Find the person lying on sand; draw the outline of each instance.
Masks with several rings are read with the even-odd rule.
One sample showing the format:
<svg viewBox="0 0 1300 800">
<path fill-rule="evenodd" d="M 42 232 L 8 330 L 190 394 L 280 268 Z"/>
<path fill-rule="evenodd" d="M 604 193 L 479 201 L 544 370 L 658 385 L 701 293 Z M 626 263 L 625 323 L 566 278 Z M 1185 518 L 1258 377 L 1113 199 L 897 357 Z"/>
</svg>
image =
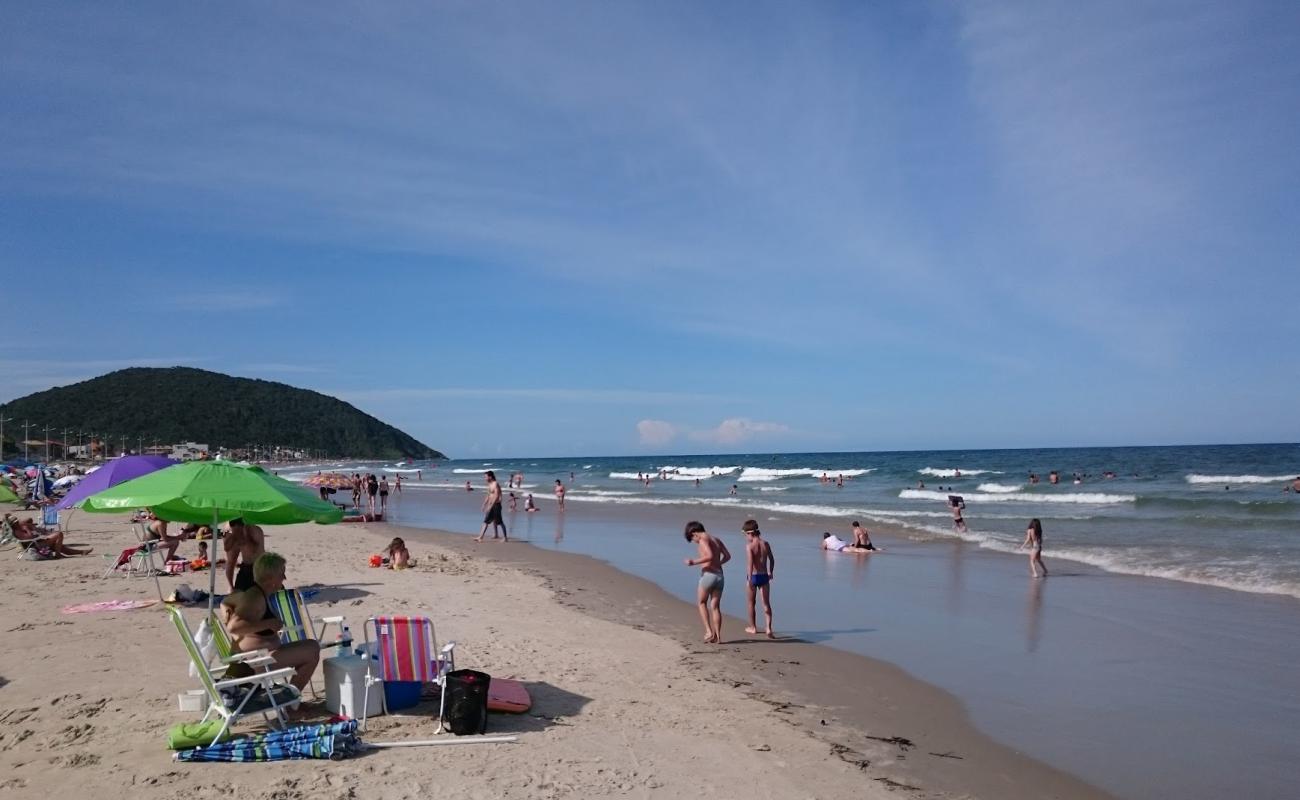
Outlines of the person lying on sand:
<svg viewBox="0 0 1300 800">
<path fill-rule="evenodd" d="M 824 532 L 821 545 L 821 549 L 837 552 L 848 553 L 863 553 L 872 552 L 868 548 L 845 542 L 830 532 Z"/>
<path fill-rule="evenodd" d="M 264 649 L 270 652 L 276 667 L 294 667 L 295 673 L 290 682 L 301 691 L 308 684 L 320 660 L 320 646 L 318 641 L 310 639 L 285 644 L 281 644 L 280 633 L 285 624 L 267 607 L 267 596 L 283 589 L 286 576 L 285 559 L 277 553 L 270 552 L 261 554 L 252 565 L 253 583 L 248 589 L 230 594 L 222 602 L 222 609 L 228 631 L 237 650 L 243 652 Z"/>
</svg>

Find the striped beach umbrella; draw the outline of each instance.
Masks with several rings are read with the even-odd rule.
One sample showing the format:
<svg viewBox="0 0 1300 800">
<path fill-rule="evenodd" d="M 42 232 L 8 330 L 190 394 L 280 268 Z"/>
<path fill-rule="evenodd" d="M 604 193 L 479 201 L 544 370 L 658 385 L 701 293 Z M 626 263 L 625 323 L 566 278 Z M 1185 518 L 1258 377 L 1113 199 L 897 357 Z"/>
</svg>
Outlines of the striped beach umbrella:
<svg viewBox="0 0 1300 800">
<path fill-rule="evenodd" d="M 310 486 L 316 488 L 349 489 L 353 486 L 353 479 L 349 476 L 339 473 L 319 473 L 310 477 L 303 481 L 304 485 Z"/>
<path fill-rule="evenodd" d="M 206 747 L 180 751 L 175 755 L 177 760 L 191 762 L 248 762 L 314 759 L 340 760 L 361 750 L 363 746 L 356 732 L 358 724 L 354 719 L 341 722 L 316 725 L 303 725 L 213 744 Z"/>
</svg>

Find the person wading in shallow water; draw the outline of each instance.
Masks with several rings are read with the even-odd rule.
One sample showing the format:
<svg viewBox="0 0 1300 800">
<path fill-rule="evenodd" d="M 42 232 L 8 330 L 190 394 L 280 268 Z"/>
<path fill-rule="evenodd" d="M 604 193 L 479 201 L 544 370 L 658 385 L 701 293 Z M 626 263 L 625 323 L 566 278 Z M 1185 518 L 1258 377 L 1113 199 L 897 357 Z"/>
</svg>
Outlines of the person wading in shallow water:
<svg viewBox="0 0 1300 800">
<path fill-rule="evenodd" d="M 1040 519 L 1034 518 L 1029 522 L 1025 540 L 1022 544 L 1020 549 L 1027 547 L 1031 548 L 1029 556 L 1029 564 L 1032 577 L 1039 578 L 1038 569 L 1042 569 L 1042 577 L 1047 577 L 1048 571 L 1041 557 L 1043 535 Z"/>
<path fill-rule="evenodd" d="M 747 583 L 747 602 L 749 626 L 745 629 L 747 633 L 757 634 L 756 615 L 756 596 L 761 594 L 765 621 L 765 634 L 767 638 L 774 639 L 770 599 L 771 583 L 774 577 L 775 559 L 769 544 L 761 538 L 761 532 L 756 520 L 750 519 L 743 524 L 742 531 L 746 537 Z"/>
<path fill-rule="evenodd" d="M 485 512 L 482 529 L 475 541 L 482 542 L 489 525 L 493 527 L 494 540 L 498 538 L 497 528 L 508 543 L 508 531 L 502 515 L 502 498 L 501 489 L 493 471 L 486 471 L 485 476 L 487 480 L 487 495 L 484 500 L 482 507 Z"/>
<path fill-rule="evenodd" d="M 732 557 L 722 541 L 707 533 L 703 525 L 696 520 L 687 523 L 684 534 L 686 540 L 697 545 L 698 557 L 685 559 L 686 566 L 701 566 L 701 572 L 697 592 L 698 608 L 705 630 L 704 643 L 721 643 L 721 619 L 720 602 L 725 583 L 722 567 Z"/>
</svg>

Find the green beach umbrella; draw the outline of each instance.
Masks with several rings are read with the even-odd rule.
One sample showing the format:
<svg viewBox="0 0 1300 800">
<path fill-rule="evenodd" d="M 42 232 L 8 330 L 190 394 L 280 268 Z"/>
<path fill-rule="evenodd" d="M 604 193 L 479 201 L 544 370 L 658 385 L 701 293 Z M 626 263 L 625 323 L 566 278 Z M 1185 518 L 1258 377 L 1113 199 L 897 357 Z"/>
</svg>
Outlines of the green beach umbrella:
<svg viewBox="0 0 1300 800">
<path fill-rule="evenodd" d="M 253 524 L 272 525 L 312 522 L 328 524 L 340 521 L 343 513 L 332 504 L 321 500 L 310 490 L 272 474 L 255 465 L 246 466 L 223 461 L 193 461 L 165 468 L 124 482 L 83 499 L 78 505 L 84 510 L 94 512 L 121 512 L 143 507 L 151 508 L 158 517 L 165 520 L 207 525 L 240 518 Z"/>
<path fill-rule="evenodd" d="M 21 501 L 18 495 L 1 482 L 0 485 L 0 502 L 13 503 L 20 503 Z"/>
<path fill-rule="evenodd" d="M 77 505 L 85 511 L 101 513 L 123 512 L 147 506 L 162 520 L 208 525 L 213 528 L 214 566 L 210 566 L 210 608 L 215 588 L 215 550 L 219 522 L 240 518 L 251 524 L 274 525 L 313 522 L 328 524 L 340 522 L 342 511 L 304 487 L 274 475 L 255 465 L 242 465 L 224 461 L 196 461 L 165 468 L 124 482 L 83 499 Z"/>
</svg>

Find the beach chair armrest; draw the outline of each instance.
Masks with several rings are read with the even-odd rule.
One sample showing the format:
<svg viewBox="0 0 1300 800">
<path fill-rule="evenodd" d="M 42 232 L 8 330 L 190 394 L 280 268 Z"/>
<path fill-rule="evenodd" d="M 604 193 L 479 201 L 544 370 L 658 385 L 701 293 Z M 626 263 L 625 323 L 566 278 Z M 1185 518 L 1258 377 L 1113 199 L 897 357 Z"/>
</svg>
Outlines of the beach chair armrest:
<svg viewBox="0 0 1300 800">
<path fill-rule="evenodd" d="M 255 653 L 239 654 L 244 657 L 237 658 L 233 657 L 226 662 L 227 667 L 234 663 L 242 663 L 250 667 L 262 667 L 274 663 L 274 658 L 268 654 L 263 652 L 261 653 Z"/>
<path fill-rule="evenodd" d="M 329 624 L 340 624 L 344 622 L 345 617 L 341 615 L 336 616 L 328 616 L 319 618 L 322 623 Z"/>
<path fill-rule="evenodd" d="M 456 642 L 452 641 L 443 646 L 440 651 L 440 655 L 446 656 L 451 655 L 453 651 L 456 646 Z"/>
<path fill-rule="evenodd" d="M 253 659 L 258 659 L 266 657 L 270 657 L 269 651 L 265 649 L 257 649 L 257 650 L 233 653 L 222 660 L 228 663 L 233 662 L 246 662 Z"/>
<path fill-rule="evenodd" d="M 226 679 L 215 682 L 214 686 L 219 690 L 224 688 L 264 682 L 272 683 L 281 678 L 287 678 L 295 674 L 296 670 L 292 666 L 260 673 L 240 678 Z"/>
</svg>

